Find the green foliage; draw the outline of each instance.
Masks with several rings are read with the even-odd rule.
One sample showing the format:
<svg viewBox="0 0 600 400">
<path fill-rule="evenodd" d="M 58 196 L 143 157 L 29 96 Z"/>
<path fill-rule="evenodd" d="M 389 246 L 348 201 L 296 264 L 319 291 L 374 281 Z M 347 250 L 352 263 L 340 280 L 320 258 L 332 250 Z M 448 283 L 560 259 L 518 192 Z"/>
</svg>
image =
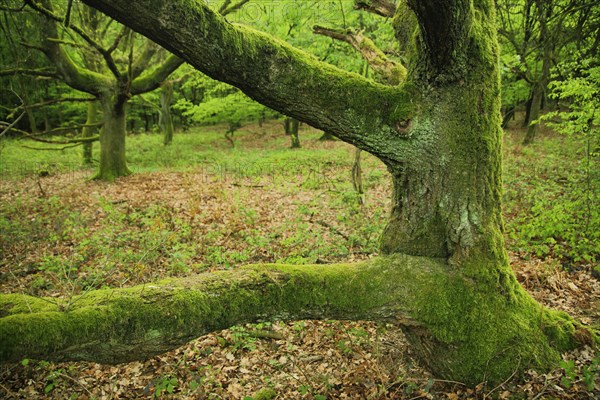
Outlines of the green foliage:
<svg viewBox="0 0 600 400">
<path fill-rule="evenodd" d="M 592 157 L 598 157 L 598 147 L 600 143 L 598 128 L 600 124 L 600 66 L 596 65 L 597 61 L 592 59 L 585 59 L 561 63 L 556 70 L 558 74 L 549 86 L 551 90 L 550 97 L 559 101 L 559 105 L 565 107 L 556 111 L 550 112 L 542 118 L 549 126 L 566 135 L 573 135 L 591 141 Z"/>
<path fill-rule="evenodd" d="M 167 376 L 163 376 L 157 379 L 154 383 L 155 388 L 154 395 L 155 398 L 158 398 L 166 394 L 173 394 L 176 388 L 179 384 L 178 378 L 168 375 Z"/>
<path fill-rule="evenodd" d="M 585 365 L 576 365 L 575 361 L 571 360 L 564 360 L 560 362 L 560 366 L 563 370 L 563 375 L 560 381 L 561 386 L 569 390 L 577 381 L 582 382 L 587 390 L 591 393 L 593 392 L 596 386 L 596 382 L 599 377 L 598 373 L 600 372 L 600 353 L 596 352 L 596 354 L 589 364 Z"/>
<path fill-rule="evenodd" d="M 550 256 L 560 260 L 566 266 L 598 262 L 600 258 L 600 214 L 597 193 L 600 182 L 597 175 L 589 173 L 585 148 L 577 137 L 540 137 L 538 142 L 530 148 L 511 148 L 510 143 L 507 148 L 513 151 L 505 157 L 504 174 L 504 202 L 505 214 L 510 217 L 505 220 L 509 246 L 513 251 L 542 258 Z"/>
</svg>

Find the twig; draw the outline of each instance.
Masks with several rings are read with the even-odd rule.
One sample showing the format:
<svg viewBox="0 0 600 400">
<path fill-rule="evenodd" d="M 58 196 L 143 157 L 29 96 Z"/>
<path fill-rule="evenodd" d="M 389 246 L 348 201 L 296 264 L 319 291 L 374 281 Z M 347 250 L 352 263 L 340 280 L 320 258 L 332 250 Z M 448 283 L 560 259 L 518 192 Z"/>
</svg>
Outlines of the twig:
<svg viewBox="0 0 600 400">
<path fill-rule="evenodd" d="M 75 144 L 63 146 L 64 147 L 54 148 L 47 148 L 37 147 L 25 145 L 21 145 L 20 147 L 33 150 L 49 150 L 60 151 L 71 148 L 83 145 L 85 143 L 75 143 Z"/>
<path fill-rule="evenodd" d="M 495 387 L 490 391 L 486 394 L 484 394 L 483 398 L 484 400 L 489 396 L 495 391 L 511 380 L 516 374 L 519 368 L 520 364 L 520 358 L 517 366 L 511 375 L 504 381 Z"/>
<path fill-rule="evenodd" d="M 340 236 L 345 239 L 345 240 L 350 241 L 350 240 L 349 236 L 345 234 L 335 227 L 324 221 L 320 220 L 313 220 L 312 218 L 312 214 L 309 222 L 313 222 L 326 228 L 330 229 L 330 231 Z"/>
<path fill-rule="evenodd" d="M 18 118 L 17 118 L 10 124 L 0 133 L 0 137 L 4 136 L 7 132 L 11 130 L 22 118 L 25 114 L 25 112 L 22 112 L 19 116 Z"/>
</svg>

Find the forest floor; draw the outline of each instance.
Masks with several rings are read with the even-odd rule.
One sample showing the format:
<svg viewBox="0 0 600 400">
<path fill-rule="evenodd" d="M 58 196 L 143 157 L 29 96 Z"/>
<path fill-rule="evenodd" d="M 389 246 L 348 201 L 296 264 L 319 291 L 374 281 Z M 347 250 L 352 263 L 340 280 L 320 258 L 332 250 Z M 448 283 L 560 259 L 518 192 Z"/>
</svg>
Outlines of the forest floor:
<svg viewBox="0 0 600 400">
<path fill-rule="evenodd" d="M 389 203 L 390 181 L 382 164 L 365 153 L 362 162 L 365 204 L 361 205 L 349 177 L 355 150 L 339 141 L 317 141 L 320 133 L 305 127 L 300 132 L 303 148 L 292 151 L 279 123 L 240 129 L 233 150 L 215 126 L 177 135 L 172 146 L 164 148 L 158 135 L 129 136 L 128 151 L 134 174 L 111 184 L 87 180 L 92 171 L 76 167 L 78 154 L 73 151 L 34 156 L 13 140 L 0 145 L 0 291 L 65 298 L 97 288 L 130 286 L 163 278 L 266 262 L 305 264 L 362 260 L 377 255 L 378 236 L 385 222 Z M 196 339 L 181 348 L 146 361 L 110 366 L 84 362 L 58 363 L 29 360 L 0 367 L 0 398 L 112 399 L 149 398 L 206 399 L 469 399 L 473 398 L 582 399 L 600 398 L 600 355 L 589 347 L 565 355 L 559 369 L 542 375 L 530 370 L 522 381 L 510 380 L 494 388 L 483 383 L 472 390 L 457 382 L 436 381 L 418 366 L 403 338 L 393 326 L 366 322 L 300 321 L 239 326 Z M 596 232 L 597 218 L 585 211 L 593 209 L 578 188 L 594 177 L 581 169 L 580 143 L 545 131 L 531 148 L 519 145 L 522 132 L 514 130 L 505 134 L 505 211 L 507 244 L 513 268 L 521 284 L 542 304 L 567 312 L 589 325 L 600 325 L 600 277 L 594 270 L 600 257 L 595 237 L 581 232 Z M 18 161 L 36 159 L 35 164 Z"/>
</svg>

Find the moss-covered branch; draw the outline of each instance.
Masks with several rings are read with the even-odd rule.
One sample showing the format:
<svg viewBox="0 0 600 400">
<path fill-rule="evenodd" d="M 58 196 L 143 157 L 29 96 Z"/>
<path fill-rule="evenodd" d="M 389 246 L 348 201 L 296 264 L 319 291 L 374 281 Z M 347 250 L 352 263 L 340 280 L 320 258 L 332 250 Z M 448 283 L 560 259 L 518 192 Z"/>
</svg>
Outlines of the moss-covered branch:
<svg viewBox="0 0 600 400">
<path fill-rule="evenodd" d="M 0 77 L 2 76 L 25 75 L 30 76 L 43 77 L 56 79 L 60 76 L 56 72 L 45 70 L 47 69 L 38 69 L 16 68 L 0 70 Z"/>
<path fill-rule="evenodd" d="M 402 318 L 415 293 L 411 289 L 399 296 L 404 288 L 396 283 L 401 271 L 416 271 L 424 266 L 438 268 L 440 263 L 416 258 L 403 257 L 395 260 L 404 264 L 401 269 L 386 268 L 386 262 L 368 264 L 316 266 L 285 266 L 281 265 L 251 266 L 234 271 L 223 271 L 139 286 L 131 288 L 93 291 L 70 299 L 38 298 L 16 294 L 0 295 L 0 361 L 15 361 L 25 357 L 58 360 L 90 360 L 112 363 L 146 358 L 173 348 L 201 335 L 237 324 L 260 320 L 322 318 L 391 320 Z"/>
<path fill-rule="evenodd" d="M 67 27 L 76 33 L 87 43 L 103 57 L 109 70 L 113 73 L 116 78 L 120 77 L 120 73 L 112 57 L 111 52 L 105 49 L 88 34 L 78 26 L 69 21 L 69 26 Z M 58 22 L 63 22 L 65 19 L 60 17 L 53 12 L 52 6 L 49 0 L 40 0 L 41 3 L 31 0 L 26 0 L 27 5 L 43 15 L 55 24 Z M 60 46 L 61 42 L 57 40 L 58 36 L 52 36 L 46 39 L 56 41 Z"/>
<path fill-rule="evenodd" d="M 239 0 L 237 3 L 231 4 L 231 1 L 227 1 L 220 7 L 219 12 L 221 15 L 225 16 L 234 12 L 242 8 L 245 4 L 249 2 L 251 0 Z"/>
<path fill-rule="evenodd" d="M 154 90 L 161 86 L 164 81 L 176 70 L 184 63 L 184 60 L 174 55 L 169 55 L 159 66 L 150 71 L 140 76 L 132 82 L 131 91 L 133 95 L 146 93 Z"/>
<path fill-rule="evenodd" d="M 164 2 L 153 0 L 85 0 L 86 3 L 97 8 L 145 35 L 213 78 L 229 83 L 239 88 L 252 98 L 274 109 L 318 128 L 332 133 L 342 139 L 383 158 L 399 159 L 406 151 L 407 142 L 398 141 L 398 124 L 410 118 L 414 108 L 413 100 L 417 96 L 406 88 L 390 88 L 375 83 L 356 74 L 349 73 L 322 62 L 284 42 L 242 25 L 231 24 L 204 3 L 179 0 Z"/>
<path fill-rule="evenodd" d="M 405 80 L 407 73 L 406 68 L 400 63 L 387 57 L 376 45 L 372 40 L 362 34 L 362 32 L 357 32 L 347 29 L 335 29 L 318 26 L 314 26 L 312 32 L 348 43 L 356 50 L 360 53 L 373 69 L 381 78 L 382 83 L 390 85 L 397 85 Z"/>
<path fill-rule="evenodd" d="M 122 289 L 92 291 L 69 299 L 39 298 L 16 294 L 0 295 L 0 362 L 16 361 L 26 357 L 56 360 L 88 360 L 111 363 L 142 359 L 171 349 L 201 335 L 238 324 L 263 320 L 330 319 L 378 320 L 398 323 L 417 346 L 416 350 L 437 376 L 475 384 L 487 379 L 493 383 L 506 378 L 516 369 L 553 367 L 560 359 L 559 351 L 574 347 L 581 336 L 593 342 L 593 335 L 580 327 L 565 314 L 545 310 L 532 300 L 515 281 L 508 282 L 506 293 L 494 293 L 494 282 L 478 282 L 462 277 L 442 260 L 396 255 L 374 259 L 366 263 L 310 266 L 273 265 L 251 266 L 231 271 L 222 271 Z M 426 357 L 433 351 L 436 357 Z"/>
</svg>

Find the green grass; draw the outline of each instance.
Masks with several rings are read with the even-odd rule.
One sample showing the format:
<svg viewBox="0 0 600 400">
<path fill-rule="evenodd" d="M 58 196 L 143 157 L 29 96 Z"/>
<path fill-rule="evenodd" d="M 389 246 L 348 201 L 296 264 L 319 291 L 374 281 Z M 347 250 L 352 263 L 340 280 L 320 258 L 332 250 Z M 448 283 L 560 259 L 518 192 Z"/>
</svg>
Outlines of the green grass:
<svg viewBox="0 0 600 400">
<path fill-rule="evenodd" d="M 199 128 L 176 136 L 172 146 L 163 147 L 161 135 L 143 134 L 128 136 L 128 157 L 131 168 L 138 176 L 150 172 L 178 172 L 181 186 L 177 190 L 193 191 L 204 187 L 211 200 L 201 197 L 191 199 L 186 213 L 148 197 L 141 206 L 123 205 L 101 195 L 89 195 L 90 207 L 73 206 L 64 198 L 70 194 L 20 195 L 13 201 L 0 203 L 0 238 L 4 251 L 0 261 L 0 267 L 26 279 L 22 283 L 34 294 L 44 294 L 147 282 L 165 277 L 218 268 L 231 268 L 254 262 L 292 263 L 296 264 L 342 261 L 353 255 L 363 257 L 377 252 L 379 235 L 386 221 L 387 206 L 376 198 L 364 207 L 360 206 L 349 179 L 353 155 L 352 148 L 341 143 L 325 145 L 317 141 L 321 133 L 313 130 L 301 130 L 301 139 L 308 148 L 290 150 L 289 141 L 276 124 L 263 136 L 243 131 L 236 134 L 236 147 L 232 148 L 216 128 Z M 79 148 L 49 153 L 22 148 L 23 140 L 5 140 L 1 161 L 7 170 L 15 166 L 21 167 L 4 176 L 14 180 L 29 175 L 36 177 L 42 169 L 56 176 L 68 166 L 72 169 L 79 168 Z M 388 180 L 383 165 L 373 157 L 365 155 L 363 165 L 365 190 L 386 187 Z M 265 210 L 274 205 L 251 200 L 271 190 L 278 193 L 283 210 L 277 219 L 263 226 Z M 92 185 L 97 191 L 109 186 Z M 207 202 L 223 207 L 207 207 Z M 379 198 L 387 197 L 382 189 Z M 201 185 L 196 179 L 205 179 Z"/>
<path fill-rule="evenodd" d="M 300 135 L 305 148 L 292 150 L 279 125 L 272 123 L 265 134 L 242 130 L 236 134 L 237 147 L 231 148 L 218 127 L 196 128 L 187 133 L 177 134 L 171 146 L 163 147 L 161 135 L 141 134 L 128 136 L 128 155 L 131 168 L 137 174 L 175 171 L 184 175 L 181 190 L 195 190 L 199 176 L 219 184 L 210 187 L 212 200 L 194 198 L 186 213 L 151 198 L 139 206 L 113 204 L 112 198 L 92 197 L 89 209 L 76 208 L 63 198 L 52 196 L 20 195 L 0 202 L 0 241 L 2 245 L 0 268 L 28 278 L 24 283 L 32 293 L 43 294 L 152 281 L 164 277 L 217 268 L 230 268 L 254 262 L 305 263 L 334 262 L 377 254 L 379 238 L 387 219 L 390 178 L 381 163 L 369 154 L 363 158 L 363 180 L 367 196 L 367 206 L 360 206 L 350 181 L 350 170 L 353 158 L 353 148 L 340 143 L 325 145 L 317 141 L 320 132 L 304 129 Z M 508 249 L 523 257 L 556 258 L 567 268 L 596 264 L 600 258 L 599 171 L 597 158 L 593 160 L 589 175 L 581 144 L 574 139 L 551 135 L 541 136 L 533 146 L 521 147 L 519 133 L 510 133 L 505 139 L 504 180 L 504 206 Z M 32 143 L 13 139 L 1 141 L 0 164 L 4 172 L 2 184 L 30 175 L 35 177 L 43 169 L 51 174 L 80 168 L 80 149 L 52 152 L 31 150 L 21 147 Z M 268 192 L 276 192 L 284 207 L 275 220 L 264 225 L 265 210 L 273 205 L 254 198 Z M 221 210 L 207 208 L 208 203 L 224 205 Z"/>
<path fill-rule="evenodd" d="M 269 142 L 270 149 L 253 148 L 249 151 L 244 145 L 249 137 L 256 137 L 256 134 L 244 131 L 236 132 L 234 139 L 238 143 L 235 148 L 231 148 L 224 138 L 222 129 L 215 127 L 196 127 L 185 133 L 177 133 L 171 146 L 163 146 L 161 135 L 149 133 L 127 135 L 127 158 L 130 169 L 135 173 L 143 173 L 167 169 L 184 171 L 193 169 L 203 165 L 217 164 L 231 171 L 239 170 L 246 165 L 256 166 L 263 164 L 279 166 L 287 171 L 299 165 L 316 165 L 326 163 L 330 165 L 350 165 L 352 160 L 345 156 L 349 152 L 344 148 L 322 149 L 289 149 L 289 138 L 282 134 L 278 137 L 267 136 L 265 140 Z M 27 147 L 43 148 L 48 146 L 26 139 L 4 139 L 0 145 L 0 170 L 4 179 L 14 177 L 18 178 L 43 171 L 54 172 L 63 172 L 81 169 L 90 169 L 81 165 L 81 147 L 76 147 L 58 151 L 45 151 L 35 150 Z M 322 133 L 311 130 L 305 132 L 301 130 L 301 140 L 314 140 Z M 94 144 L 93 160 L 99 160 L 99 144 Z M 261 174 L 260 169 L 247 168 L 250 174 Z"/>
</svg>

